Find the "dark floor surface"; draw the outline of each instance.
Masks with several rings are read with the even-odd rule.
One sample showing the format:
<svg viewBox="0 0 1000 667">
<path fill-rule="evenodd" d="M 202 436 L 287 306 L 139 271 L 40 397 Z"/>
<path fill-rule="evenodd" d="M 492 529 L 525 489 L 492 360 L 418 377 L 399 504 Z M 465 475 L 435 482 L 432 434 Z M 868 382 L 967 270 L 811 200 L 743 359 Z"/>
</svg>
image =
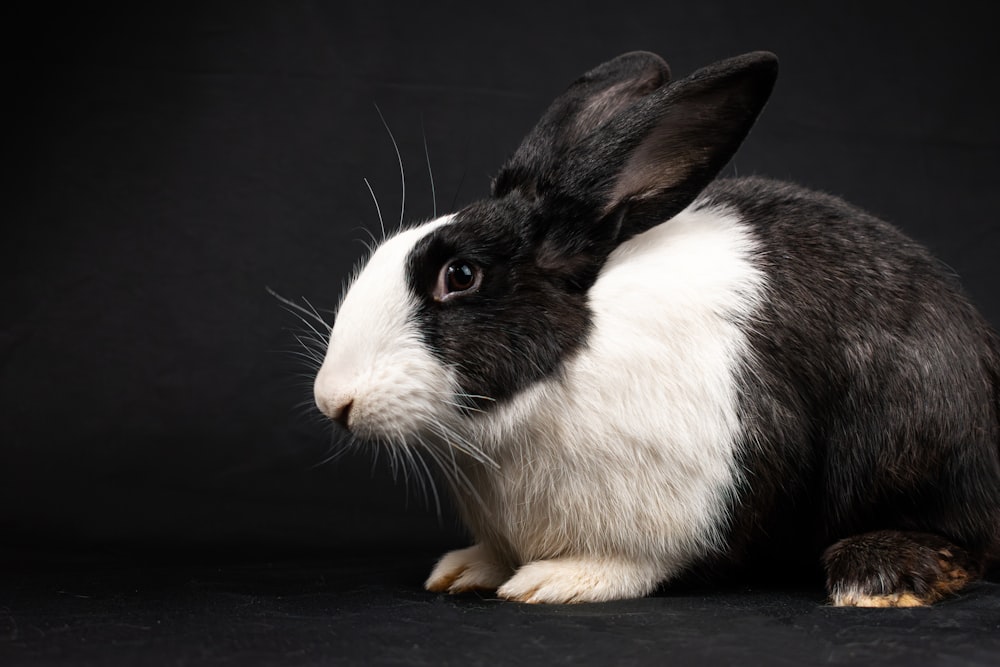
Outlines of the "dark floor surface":
<svg viewBox="0 0 1000 667">
<path fill-rule="evenodd" d="M 0 582 L 0 665 L 306 665 L 477 665 L 481 664 L 610 665 L 655 664 L 688 665 L 916 664 L 1000 666 L 1000 583 L 980 582 L 957 597 L 927 609 L 864 610 L 830 608 L 819 590 L 755 588 L 664 592 L 646 599 L 573 606 L 528 606 L 474 596 L 454 598 L 427 593 L 420 586 L 434 556 L 397 554 L 384 557 L 229 564 L 141 564 L 135 560 L 26 559 L 23 554 L 5 560 Z"/>
</svg>

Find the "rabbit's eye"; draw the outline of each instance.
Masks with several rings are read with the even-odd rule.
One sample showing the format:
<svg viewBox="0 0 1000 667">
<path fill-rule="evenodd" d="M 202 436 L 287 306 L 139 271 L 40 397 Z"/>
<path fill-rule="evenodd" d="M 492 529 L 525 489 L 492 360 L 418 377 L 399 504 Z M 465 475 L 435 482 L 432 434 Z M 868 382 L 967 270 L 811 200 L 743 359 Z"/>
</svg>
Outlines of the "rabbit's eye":
<svg viewBox="0 0 1000 667">
<path fill-rule="evenodd" d="M 466 263 L 454 263 L 447 266 L 446 283 L 447 288 L 451 291 L 464 291 L 469 289 L 474 285 L 476 276 L 473 268 Z"/>
<path fill-rule="evenodd" d="M 482 279 L 482 273 L 480 269 L 466 260 L 457 259 L 450 261 L 442 267 L 434 293 L 434 298 L 438 301 L 445 301 L 465 293 L 473 292 L 478 289 Z"/>
</svg>

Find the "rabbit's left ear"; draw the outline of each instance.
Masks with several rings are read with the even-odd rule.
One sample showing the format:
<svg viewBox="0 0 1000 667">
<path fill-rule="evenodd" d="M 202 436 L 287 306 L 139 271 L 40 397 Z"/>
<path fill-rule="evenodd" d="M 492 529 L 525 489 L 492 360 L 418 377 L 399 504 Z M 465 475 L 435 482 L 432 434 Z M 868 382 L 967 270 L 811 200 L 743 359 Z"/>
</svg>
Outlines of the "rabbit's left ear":
<svg viewBox="0 0 1000 667">
<path fill-rule="evenodd" d="M 552 186 L 540 203 L 545 229 L 532 230 L 545 239 L 548 250 L 559 252 L 566 260 L 580 252 L 599 262 L 618 245 L 631 237 L 669 219 L 688 206 L 728 162 L 743 141 L 769 97 L 777 75 L 777 58 L 769 52 L 756 52 L 721 61 L 651 93 L 612 118 L 577 144 L 560 165 Z"/>
<path fill-rule="evenodd" d="M 573 83 L 564 93 L 555 99 L 515 152 L 506 162 L 493 182 L 493 196 L 501 197 L 516 189 L 533 198 L 546 187 L 557 168 L 568 152 L 605 123 L 638 100 L 669 82 L 670 72 L 666 63 L 654 53 L 637 51 L 621 55 L 590 70 Z"/>
</svg>

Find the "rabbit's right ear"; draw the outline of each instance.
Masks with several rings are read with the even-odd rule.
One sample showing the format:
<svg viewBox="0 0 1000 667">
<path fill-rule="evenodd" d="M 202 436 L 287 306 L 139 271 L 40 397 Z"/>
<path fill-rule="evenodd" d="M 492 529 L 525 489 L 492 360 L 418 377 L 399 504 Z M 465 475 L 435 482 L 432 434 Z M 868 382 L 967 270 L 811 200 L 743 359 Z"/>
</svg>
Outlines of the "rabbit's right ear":
<svg viewBox="0 0 1000 667">
<path fill-rule="evenodd" d="M 587 72 L 554 101 L 514 154 L 506 162 L 493 182 L 493 196 L 501 197 L 516 189 L 531 198 L 544 187 L 566 152 L 633 103 L 669 82 L 670 72 L 668 65 L 658 56 L 652 53 L 637 51 L 621 55 Z"/>
<path fill-rule="evenodd" d="M 777 57 L 768 52 L 754 52 L 717 62 L 648 95 L 618 113 L 567 151 L 536 200 L 536 214 L 526 219 L 525 230 L 533 236 L 543 266 L 572 274 L 575 285 L 588 286 L 609 254 L 621 243 L 670 219 L 691 204 L 733 156 L 768 100 L 778 73 Z"/>
</svg>

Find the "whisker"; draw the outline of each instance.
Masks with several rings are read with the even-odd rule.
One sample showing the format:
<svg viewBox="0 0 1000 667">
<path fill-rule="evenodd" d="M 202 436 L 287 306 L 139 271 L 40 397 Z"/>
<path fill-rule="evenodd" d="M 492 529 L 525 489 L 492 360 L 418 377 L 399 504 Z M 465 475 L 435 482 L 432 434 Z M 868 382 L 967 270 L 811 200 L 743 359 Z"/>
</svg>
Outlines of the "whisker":
<svg viewBox="0 0 1000 667">
<path fill-rule="evenodd" d="M 422 468 L 424 472 L 433 498 L 435 510 L 440 521 L 442 514 L 440 498 L 434 481 L 433 474 L 423 457 L 419 449 L 414 448 L 411 452 L 414 459 Z"/>
<path fill-rule="evenodd" d="M 404 488 L 409 491 L 410 487 L 409 468 L 407 467 L 404 454 L 405 444 L 399 443 L 392 447 L 393 451 L 393 456 L 395 463 L 398 467 L 403 479 Z M 408 502 L 409 493 L 407 493 L 407 500 Z"/>
<path fill-rule="evenodd" d="M 372 449 L 372 460 L 371 475 L 374 477 L 376 469 L 378 463 L 379 455 L 381 449 L 386 446 L 380 439 Z"/>
<path fill-rule="evenodd" d="M 324 353 L 328 342 L 325 338 L 317 338 L 312 332 L 305 330 L 291 331 L 293 336 L 298 336 L 300 342 L 309 343 L 306 347 L 312 351 L 322 354 Z"/>
<path fill-rule="evenodd" d="M 463 397 L 475 399 L 483 400 L 495 403 L 497 399 L 492 397 L 476 394 L 461 394 Z"/>
<path fill-rule="evenodd" d="M 428 393 L 432 393 L 443 396 L 448 396 L 456 398 L 469 399 L 483 400 L 496 403 L 497 399 L 482 395 L 466 393 L 458 391 L 440 392 L 432 391 Z"/>
<path fill-rule="evenodd" d="M 453 465 L 449 466 L 445 456 L 443 452 L 431 446 L 425 445 L 424 451 L 437 463 L 438 468 L 443 474 L 445 480 L 454 495 L 461 498 L 468 490 L 468 495 L 474 495 L 474 489 L 471 488 L 471 481 L 458 469 L 457 462 L 454 458 L 454 452 L 449 450 L 451 454 L 451 460 Z"/>
<path fill-rule="evenodd" d="M 341 458 L 349 451 L 356 448 L 355 440 L 351 437 L 346 443 L 342 440 L 336 439 L 333 440 L 328 450 L 328 455 L 320 461 L 310 467 L 315 469 L 333 462 Z"/>
<path fill-rule="evenodd" d="M 497 399 L 482 395 L 468 393 L 455 390 L 447 391 L 442 391 L 428 390 L 428 393 L 450 396 L 459 397 L 481 399 L 496 402 Z"/>
<path fill-rule="evenodd" d="M 325 430 L 329 426 L 329 422 L 325 416 L 317 410 L 314 405 L 301 405 L 296 407 L 291 410 L 291 414 L 298 420 L 315 427 L 321 428 Z"/>
<path fill-rule="evenodd" d="M 429 153 L 426 132 L 424 125 L 423 119 L 421 116 L 421 129 L 423 140 L 423 144 L 430 183 L 432 198 L 432 217 L 437 219 L 437 211 L 436 196 L 434 180 Z"/>
<path fill-rule="evenodd" d="M 454 449 L 460 451 L 479 463 L 491 467 L 498 471 L 500 467 L 497 462 L 475 445 L 445 426 L 439 420 L 433 419 L 429 422 L 429 426 L 434 433 L 443 439 L 450 449 Z"/>
<path fill-rule="evenodd" d="M 479 413 L 484 413 L 485 411 L 470 405 L 463 404 L 457 403 L 450 401 L 444 400 L 443 403 L 452 406 L 461 410 L 467 410 Z"/>
<path fill-rule="evenodd" d="M 379 107 L 375 103 L 375 108 L 389 136 L 396 154 L 399 165 L 401 178 L 401 190 L 402 188 L 399 227 L 401 229 L 403 224 L 405 208 L 406 191 L 405 180 L 405 175 L 402 161 L 398 145 Z"/>
<path fill-rule="evenodd" d="M 266 291 L 284 305 L 294 310 L 289 312 L 305 314 L 308 318 L 312 318 L 323 325 L 328 334 L 331 328 L 323 318 L 316 313 L 310 311 L 291 300 L 280 295 L 268 286 L 264 286 Z M 318 334 L 320 333 L 310 326 Z"/>
<path fill-rule="evenodd" d="M 465 398 L 483 400 L 496 403 L 497 399 L 490 397 L 482 395 L 462 393 L 463 392 L 455 392 L 454 395 L 458 397 Z"/>
<path fill-rule="evenodd" d="M 385 228 L 379 204 L 372 187 L 367 178 L 362 178 L 367 187 L 375 204 L 377 214 L 379 221 L 382 234 L 382 239 L 385 240 L 386 236 Z"/>
<path fill-rule="evenodd" d="M 390 470 L 393 481 L 398 481 L 399 471 L 399 461 L 398 463 L 399 448 L 391 445 L 386 447 L 387 456 L 389 463 Z M 405 487 L 405 478 L 404 480 L 404 489 Z"/>
<path fill-rule="evenodd" d="M 322 357 L 318 351 L 308 345 L 305 341 L 310 341 L 317 344 L 319 342 L 304 334 L 302 336 L 293 333 L 292 335 L 296 340 L 308 354 L 313 355 L 313 360 L 322 361 Z"/>
<path fill-rule="evenodd" d="M 476 489 L 475 486 L 458 464 L 458 462 L 454 454 L 454 450 L 449 450 L 453 467 L 453 470 L 458 478 L 462 480 L 469 495 L 479 503 L 485 510 L 486 504 Z"/>
<path fill-rule="evenodd" d="M 303 418 L 316 425 L 324 427 L 329 427 L 330 423 L 327 417 L 320 412 L 317 408 L 314 401 L 310 400 L 305 400 L 293 407 L 293 413 L 298 414 L 300 418 Z"/>
<path fill-rule="evenodd" d="M 314 337 L 307 332 L 301 332 L 297 334 L 293 333 L 292 335 L 308 352 L 317 354 L 317 356 L 322 356 L 320 350 L 325 347 L 326 343 L 323 342 L 322 339 Z M 313 344 L 315 348 L 307 344 L 306 341 Z M 321 335 L 317 332 L 315 332 L 317 336 Z"/>
<path fill-rule="evenodd" d="M 370 239 L 370 243 L 363 240 L 359 239 L 371 253 L 373 247 L 378 245 L 378 240 L 372 232 L 368 228 L 363 225 L 360 225 L 356 227 L 351 231 L 362 231 L 366 233 Z"/>
<path fill-rule="evenodd" d="M 311 363 L 316 365 L 311 367 L 318 371 L 322 363 L 322 359 L 308 353 L 295 350 L 289 350 L 288 353 L 294 356 L 299 357 Z"/>
<path fill-rule="evenodd" d="M 409 445 L 404 442 L 399 442 L 400 459 L 404 467 L 404 476 L 407 492 L 409 490 L 411 474 L 415 485 L 426 507 L 428 502 L 426 489 L 424 487 L 422 478 L 419 475 L 412 457 Z"/>
<path fill-rule="evenodd" d="M 301 297 L 303 301 L 309 308 L 312 312 L 315 318 L 321 322 L 326 323 L 316 308 L 305 296 Z M 327 325 L 328 332 L 333 329 L 331 326 Z"/>
</svg>

